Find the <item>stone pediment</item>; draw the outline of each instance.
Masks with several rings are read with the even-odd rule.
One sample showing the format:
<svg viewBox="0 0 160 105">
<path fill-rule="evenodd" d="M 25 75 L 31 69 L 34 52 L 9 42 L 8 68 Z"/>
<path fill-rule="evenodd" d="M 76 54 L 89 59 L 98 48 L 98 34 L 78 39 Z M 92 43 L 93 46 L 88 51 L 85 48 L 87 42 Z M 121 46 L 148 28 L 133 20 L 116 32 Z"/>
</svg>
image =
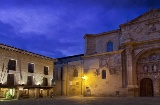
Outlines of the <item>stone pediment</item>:
<svg viewBox="0 0 160 105">
<path fill-rule="evenodd" d="M 146 20 L 150 20 L 160 18 L 160 9 L 152 9 L 147 12 L 143 14 L 132 20 L 130 20 L 129 22 L 119 25 L 121 26 L 125 25 L 130 24 L 141 22 Z"/>
</svg>

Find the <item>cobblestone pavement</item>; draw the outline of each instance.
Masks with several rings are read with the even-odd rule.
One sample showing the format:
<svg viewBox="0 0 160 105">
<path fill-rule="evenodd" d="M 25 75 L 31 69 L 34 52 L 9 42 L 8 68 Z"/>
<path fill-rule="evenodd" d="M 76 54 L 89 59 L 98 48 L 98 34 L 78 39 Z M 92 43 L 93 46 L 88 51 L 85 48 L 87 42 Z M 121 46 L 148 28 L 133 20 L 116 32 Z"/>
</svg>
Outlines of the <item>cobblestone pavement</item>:
<svg viewBox="0 0 160 105">
<path fill-rule="evenodd" d="M 16 100 L 8 101 L 0 101 L 0 105 L 160 105 L 160 97 L 81 97 L 75 96 L 73 97 L 59 97 L 47 98 L 31 99 Z"/>
</svg>

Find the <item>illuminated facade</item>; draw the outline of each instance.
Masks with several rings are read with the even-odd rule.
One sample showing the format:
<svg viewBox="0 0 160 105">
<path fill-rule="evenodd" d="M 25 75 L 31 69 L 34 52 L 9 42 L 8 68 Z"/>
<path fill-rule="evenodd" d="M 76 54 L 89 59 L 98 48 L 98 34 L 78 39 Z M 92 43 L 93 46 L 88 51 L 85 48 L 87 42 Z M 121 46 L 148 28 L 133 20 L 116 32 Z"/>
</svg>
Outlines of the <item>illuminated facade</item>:
<svg viewBox="0 0 160 105">
<path fill-rule="evenodd" d="M 124 24 L 119 25 L 120 29 L 115 30 L 98 34 L 87 34 L 84 36 L 85 42 L 85 51 L 82 62 L 83 71 L 81 73 L 79 77 L 79 81 L 81 81 L 81 87 L 82 95 L 87 96 L 160 96 L 160 10 L 156 9 L 153 9 Z M 55 92 L 59 91 L 59 95 L 75 95 L 69 93 L 69 90 L 72 85 L 75 78 L 72 78 L 74 70 L 74 66 L 72 69 L 69 69 L 72 64 L 69 64 L 75 61 L 73 59 L 70 63 L 62 63 L 58 70 L 56 67 L 57 75 L 59 70 L 63 72 L 58 74 L 61 76 L 61 81 L 56 81 L 55 86 L 60 88 Z M 74 88 L 72 92 L 76 93 Z M 57 63 L 55 66 L 58 67 Z M 73 86 L 76 87 L 76 85 Z"/>
<path fill-rule="evenodd" d="M 31 98 L 46 97 L 50 96 L 53 91 L 52 81 L 53 77 L 54 59 L 40 55 L 9 46 L 8 45 L 0 44 L 0 54 L 1 52 L 0 59 L 0 98 L 6 98 L 10 99 L 15 98 Z"/>
<path fill-rule="evenodd" d="M 82 95 L 83 93 L 84 88 L 83 85 L 83 78 L 82 80 L 83 72 L 83 58 L 81 58 L 85 55 L 83 54 L 78 55 L 72 56 L 60 58 L 57 59 L 57 62 L 55 62 L 54 73 L 54 81 L 55 85 L 54 90 L 54 95 L 65 95 L 69 96 Z"/>
<path fill-rule="evenodd" d="M 115 30 L 98 34 L 87 34 L 84 36 L 86 44 L 85 50 L 84 63 L 84 75 L 88 77 L 88 78 L 85 82 L 86 91 L 90 91 L 92 96 L 160 96 L 160 10 L 156 9 L 153 9 L 124 24 L 120 24 L 120 29 Z"/>
</svg>

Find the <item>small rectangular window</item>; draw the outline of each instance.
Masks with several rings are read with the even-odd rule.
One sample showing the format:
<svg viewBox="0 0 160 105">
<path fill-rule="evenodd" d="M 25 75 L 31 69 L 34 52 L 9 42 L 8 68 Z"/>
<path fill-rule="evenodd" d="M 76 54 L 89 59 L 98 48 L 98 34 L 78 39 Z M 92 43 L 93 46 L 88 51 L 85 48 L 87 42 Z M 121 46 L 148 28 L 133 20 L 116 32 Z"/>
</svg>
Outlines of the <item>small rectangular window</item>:
<svg viewBox="0 0 160 105">
<path fill-rule="evenodd" d="M 102 79 L 106 79 L 106 70 L 102 70 Z"/>
<path fill-rule="evenodd" d="M 44 74 L 47 75 L 48 75 L 49 67 L 45 66 L 44 67 Z"/>
<path fill-rule="evenodd" d="M 34 64 L 32 63 L 28 63 L 28 72 L 30 73 L 34 73 Z"/>
<path fill-rule="evenodd" d="M 17 60 L 9 59 L 8 66 L 8 70 L 12 70 L 16 71 L 16 61 Z"/>
<path fill-rule="evenodd" d="M 76 69 L 74 69 L 73 75 L 74 77 L 78 77 L 78 70 Z"/>
</svg>

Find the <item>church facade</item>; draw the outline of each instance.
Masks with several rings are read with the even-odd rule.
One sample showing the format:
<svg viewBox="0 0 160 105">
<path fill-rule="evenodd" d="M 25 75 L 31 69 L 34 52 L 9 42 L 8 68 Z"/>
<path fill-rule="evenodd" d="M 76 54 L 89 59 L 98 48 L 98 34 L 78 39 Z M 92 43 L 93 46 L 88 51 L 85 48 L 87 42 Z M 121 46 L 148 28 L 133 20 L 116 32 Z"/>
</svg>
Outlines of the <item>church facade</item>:
<svg viewBox="0 0 160 105">
<path fill-rule="evenodd" d="M 85 82 L 86 91 L 90 92 L 94 96 L 152 96 L 160 96 L 160 10 L 156 9 L 153 9 L 124 24 L 119 25 L 120 29 L 102 33 L 98 34 L 86 34 L 84 37 L 86 45 L 85 53 L 84 58 L 84 74 L 87 78 Z"/>
<path fill-rule="evenodd" d="M 147 12 L 128 22 L 120 25 L 119 29 L 106 32 L 98 34 L 87 34 L 84 36 L 85 42 L 85 51 L 82 63 L 78 64 L 83 67 L 83 72 L 78 71 L 80 74 L 76 81 L 81 81 L 81 95 L 88 96 L 160 96 L 160 9 L 152 9 Z M 60 94 L 63 95 L 75 95 L 79 90 L 74 89 L 74 93 L 72 90 L 72 94 L 69 94 L 69 86 L 73 86 L 71 82 L 75 80 L 75 78 L 72 78 L 70 74 L 74 75 L 74 67 L 73 70 L 66 69 L 61 78 L 64 83 L 65 80 L 65 87 L 63 87 L 63 92 L 59 87 L 60 86 L 55 85 L 61 92 L 66 94 Z M 63 63 L 64 67 L 63 68 L 71 67 L 70 63 Z M 69 62 L 73 65 L 74 60 Z M 67 80 L 67 76 L 71 78 Z M 57 66 L 59 66 L 55 65 L 55 70 Z M 61 83 L 58 80 L 57 83 Z M 58 71 L 58 69 L 54 71 Z M 76 63 L 75 66 L 76 68 Z"/>
</svg>

